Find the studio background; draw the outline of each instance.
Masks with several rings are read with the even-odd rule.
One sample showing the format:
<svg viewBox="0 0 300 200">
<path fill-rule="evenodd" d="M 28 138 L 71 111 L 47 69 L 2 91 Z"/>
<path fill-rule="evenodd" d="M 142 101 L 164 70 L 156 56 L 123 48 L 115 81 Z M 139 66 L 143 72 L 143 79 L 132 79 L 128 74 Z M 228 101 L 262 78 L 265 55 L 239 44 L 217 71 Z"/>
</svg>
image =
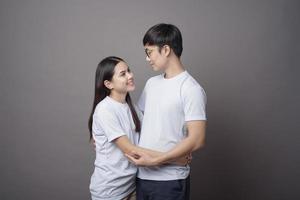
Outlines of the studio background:
<svg viewBox="0 0 300 200">
<path fill-rule="evenodd" d="M 206 147 L 193 155 L 191 179 L 191 200 L 255 200 L 300 199 L 299 119 L 299 83 L 300 49 L 299 42 L 300 2 L 296 0 L 257 0 L 253 1 L 223 0 L 200 1 L 192 0 L 164 0 L 109 1 L 91 0 L 53 0 L 49 1 L 35 0 L 1 0 L 0 5 L 0 91 L 1 155 L 0 168 L 0 200 L 35 199 L 52 200 L 69 199 L 76 200 L 89 199 L 89 180 L 93 170 L 94 152 L 88 141 L 89 136 L 87 123 L 93 101 L 94 75 L 98 62 L 106 56 L 115 55 L 125 59 L 135 74 L 136 90 L 132 95 L 133 99 L 137 100 L 148 78 L 155 75 L 146 61 L 142 43 L 143 34 L 153 25 L 161 22 L 174 24 L 181 29 L 183 37 L 183 51 L 182 60 L 185 67 L 204 88 L 208 98 L 207 110 L 208 122 Z"/>
</svg>

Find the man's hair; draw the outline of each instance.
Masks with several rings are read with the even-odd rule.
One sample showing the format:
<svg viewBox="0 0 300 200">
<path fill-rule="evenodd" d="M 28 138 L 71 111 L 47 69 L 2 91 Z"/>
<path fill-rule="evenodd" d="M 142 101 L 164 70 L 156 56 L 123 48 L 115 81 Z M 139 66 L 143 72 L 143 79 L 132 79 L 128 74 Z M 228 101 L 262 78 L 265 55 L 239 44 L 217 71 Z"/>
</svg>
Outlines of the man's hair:
<svg viewBox="0 0 300 200">
<path fill-rule="evenodd" d="M 145 34 L 143 40 L 143 45 L 155 45 L 159 47 L 161 49 L 164 45 L 168 45 L 171 48 L 178 58 L 180 58 L 183 49 L 182 46 L 182 38 L 180 30 L 175 26 L 171 24 L 167 24 L 161 23 L 156 25 L 155 25 L 148 30 Z"/>
</svg>

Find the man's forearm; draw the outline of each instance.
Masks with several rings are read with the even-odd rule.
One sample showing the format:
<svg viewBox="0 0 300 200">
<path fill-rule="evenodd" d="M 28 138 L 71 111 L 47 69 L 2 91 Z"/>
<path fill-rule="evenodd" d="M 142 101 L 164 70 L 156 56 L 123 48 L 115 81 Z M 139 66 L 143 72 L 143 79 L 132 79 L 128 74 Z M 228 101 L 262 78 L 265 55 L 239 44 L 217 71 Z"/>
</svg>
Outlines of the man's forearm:
<svg viewBox="0 0 300 200">
<path fill-rule="evenodd" d="M 173 162 L 181 157 L 185 156 L 189 154 L 195 150 L 193 142 L 192 142 L 187 139 L 185 139 L 182 141 L 175 147 L 171 150 L 163 154 L 158 157 L 157 158 L 157 164 L 159 165 L 167 163 L 169 163 Z"/>
<path fill-rule="evenodd" d="M 204 121 L 194 121 L 188 123 L 188 132 L 189 132 L 188 136 L 175 146 L 174 148 L 158 157 L 157 159 L 157 163 L 160 164 L 168 163 L 173 161 L 183 156 L 187 155 L 200 148 L 204 146 L 205 140 L 205 132 L 206 122 Z"/>
</svg>

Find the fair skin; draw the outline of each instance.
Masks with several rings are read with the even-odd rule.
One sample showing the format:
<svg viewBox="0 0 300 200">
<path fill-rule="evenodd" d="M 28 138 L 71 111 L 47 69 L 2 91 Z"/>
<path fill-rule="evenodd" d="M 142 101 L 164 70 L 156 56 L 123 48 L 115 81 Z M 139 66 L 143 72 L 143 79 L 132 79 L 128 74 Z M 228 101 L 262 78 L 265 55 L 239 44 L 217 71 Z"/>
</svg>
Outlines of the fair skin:
<svg viewBox="0 0 300 200">
<path fill-rule="evenodd" d="M 133 74 L 125 62 L 119 62 L 115 67 L 114 73 L 113 77 L 111 81 L 105 80 L 104 85 L 111 91 L 109 96 L 115 100 L 121 103 L 126 103 L 126 100 L 125 100 L 127 93 L 133 91 L 135 88 Z M 131 152 L 136 152 L 140 154 L 145 155 L 152 158 L 160 158 L 163 154 L 162 152 L 154 151 L 136 146 L 131 143 L 127 136 L 122 136 L 114 140 L 114 142 L 122 151 L 126 155 L 131 155 L 134 159 L 139 157 Z M 168 162 L 174 162 L 180 165 L 185 165 L 189 163 L 192 158 L 188 156 L 184 155 Z"/>
<path fill-rule="evenodd" d="M 187 127 L 188 133 L 186 138 L 179 143 L 172 149 L 165 153 L 155 157 L 145 153 L 141 151 L 141 152 L 135 151 L 125 155 L 134 163 L 139 166 L 152 166 L 164 164 L 170 162 L 190 153 L 204 146 L 205 142 L 205 137 L 206 121 L 202 120 L 196 120 L 194 121 L 187 121 Z M 185 70 L 180 60 L 170 47 L 169 45 L 164 45 L 159 52 L 159 47 L 151 45 L 146 45 L 145 50 L 147 55 L 146 59 L 154 71 L 165 71 L 165 78 L 171 78 L 181 73 Z"/>
</svg>

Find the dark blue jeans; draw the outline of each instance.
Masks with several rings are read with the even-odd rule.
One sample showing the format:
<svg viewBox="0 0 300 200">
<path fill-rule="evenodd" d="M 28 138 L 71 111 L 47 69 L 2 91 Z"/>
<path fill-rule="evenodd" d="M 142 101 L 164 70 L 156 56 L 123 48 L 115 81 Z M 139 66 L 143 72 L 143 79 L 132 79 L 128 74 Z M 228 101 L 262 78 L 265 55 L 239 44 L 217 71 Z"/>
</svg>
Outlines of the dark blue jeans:
<svg viewBox="0 0 300 200">
<path fill-rule="evenodd" d="M 166 181 L 162 181 L 144 180 L 137 178 L 136 184 L 137 200 L 189 200 L 190 196 L 190 179 L 189 177 L 186 179 L 176 180 Z"/>
</svg>

